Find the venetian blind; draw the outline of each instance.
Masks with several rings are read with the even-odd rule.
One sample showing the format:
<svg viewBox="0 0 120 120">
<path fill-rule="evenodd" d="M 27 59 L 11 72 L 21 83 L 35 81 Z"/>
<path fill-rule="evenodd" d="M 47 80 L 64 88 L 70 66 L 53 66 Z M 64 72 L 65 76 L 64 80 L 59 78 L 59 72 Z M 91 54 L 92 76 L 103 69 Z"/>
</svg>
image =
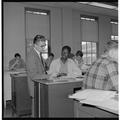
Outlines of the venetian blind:
<svg viewBox="0 0 120 120">
<path fill-rule="evenodd" d="M 82 37 L 82 41 L 83 41 L 91 42 L 89 41 L 94 42 L 98 41 L 98 26 L 97 21 L 93 21 L 82 19 L 81 20 L 81 27 Z"/>
</svg>

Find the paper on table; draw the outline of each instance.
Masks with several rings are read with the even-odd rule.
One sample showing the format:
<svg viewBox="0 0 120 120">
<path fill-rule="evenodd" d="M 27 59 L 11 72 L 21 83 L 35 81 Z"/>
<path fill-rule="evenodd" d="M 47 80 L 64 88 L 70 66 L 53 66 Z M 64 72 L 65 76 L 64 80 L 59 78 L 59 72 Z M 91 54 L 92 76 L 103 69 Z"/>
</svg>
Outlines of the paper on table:
<svg viewBox="0 0 120 120">
<path fill-rule="evenodd" d="M 26 73 L 26 71 L 8 71 L 10 75 L 11 74 L 17 74 Z"/>
<path fill-rule="evenodd" d="M 66 81 L 73 80 L 82 80 L 80 79 L 84 78 L 84 76 L 80 76 L 76 77 L 67 76 L 55 77 L 50 76 L 49 80 L 57 81 L 61 81 L 68 80 Z"/>
<path fill-rule="evenodd" d="M 21 75 L 21 77 L 26 76 L 28 75 L 25 73 L 20 73 L 16 75 L 20 77 Z"/>
<path fill-rule="evenodd" d="M 113 99 L 106 99 L 108 100 L 99 101 L 85 100 L 81 101 L 81 103 L 84 103 L 94 105 L 100 107 L 106 108 L 116 111 L 118 111 L 119 107 L 117 106 L 119 106 L 118 101 L 116 101 Z"/>
<path fill-rule="evenodd" d="M 84 89 L 86 90 L 81 90 L 76 93 L 72 95 L 69 95 L 69 98 L 71 98 L 79 100 L 83 100 L 84 99 L 94 101 L 102 101 L 108 99 L 112 97 L 117 93 L 113 91 L 96 90 L 97 89 Z"/>
</svg>

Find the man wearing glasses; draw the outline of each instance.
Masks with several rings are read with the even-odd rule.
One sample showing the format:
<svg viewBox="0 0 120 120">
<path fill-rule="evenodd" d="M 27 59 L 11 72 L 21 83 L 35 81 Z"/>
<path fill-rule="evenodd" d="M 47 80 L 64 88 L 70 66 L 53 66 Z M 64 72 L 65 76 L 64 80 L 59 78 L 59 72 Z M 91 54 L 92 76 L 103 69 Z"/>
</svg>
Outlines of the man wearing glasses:
<svg viewBox="0 0 120 120">
<path fill-rule="evenodd" d="M 33 42 L 33 46 L 28 54 L 27 59 L 27 63 L 26 61 L 27 65 L 28 80 L 28 84 L 30 96 L 32 99 L 32 118 L 34 114 L 34 101 L 33 103 L 34 99 L 34 84 L 32 80 L 33 80 L 37 78 L 44 79 L 49 77 L 50 76 L 46 74 L 43 61 L 41 54 L 44 50 L 44 48 L 46 45 L 45 41 L 46 41 L 45 37 L 42 35 L 36 35 L 34 38 Z"/>
</svg>

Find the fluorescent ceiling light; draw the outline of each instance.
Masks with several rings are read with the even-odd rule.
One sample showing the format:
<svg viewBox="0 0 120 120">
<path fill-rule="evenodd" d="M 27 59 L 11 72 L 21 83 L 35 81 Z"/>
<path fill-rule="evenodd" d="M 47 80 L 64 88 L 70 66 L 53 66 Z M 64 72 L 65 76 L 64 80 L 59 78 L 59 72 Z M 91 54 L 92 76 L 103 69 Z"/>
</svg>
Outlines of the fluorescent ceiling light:
<svg viewBox="0 0 120 120">
<path fill-rule="evenodd" d="M 95 6 L 100 7 L 111 9 L 117 10 L 119 9 L 115 6 L 110 5 L 98 2 L 77 2 L 79 3 L 91 5 Z"/>
<path fill-rule="evenodd" d="M 95 19 L 85 17 L 81 17 L 81 19 L 90 20 L 91 21 L 95 21 Z"/>
<path fill-rule="evenodd" d="M 109 23 L 118 24 L 118 22 L 114 22 L 112 21 Z"/>
<path fill-rule="evenodd" d="M 29 11 L 25 11 L 28 13 L 30 13 L 40 15 L 47 15 L 47 13 L 41 12 Z"/>
</svg>

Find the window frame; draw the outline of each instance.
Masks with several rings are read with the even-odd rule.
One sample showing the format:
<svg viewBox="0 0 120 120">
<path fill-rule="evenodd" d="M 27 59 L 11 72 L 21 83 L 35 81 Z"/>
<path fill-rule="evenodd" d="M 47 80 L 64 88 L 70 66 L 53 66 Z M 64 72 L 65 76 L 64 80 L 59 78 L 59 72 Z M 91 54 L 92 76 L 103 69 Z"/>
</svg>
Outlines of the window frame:
<svg viewBox="0 0 120 120">
<path fill-rule="evenodd" d="M 83 53 L 83 55 L 86 54 L 86 59 L 87 59 L 87 54 L 88 54 L 86 49 L 86 52 L 83 52 L 82 48 L 84 47 L 82 46 L 82 42 L 86 42 L 86 48 L 87 48 L 87 42 L 90 42 L 92 46 L 92 43 L 95 43 L 96 44 L 96 53 L 95 54 L 96 54 L 96 59 L 94 61 L 92 61 L 92 59 L 93 58 L 92 55 L 93 53 L 91 52 L 91 63 L 90 64 L 88 64 L 89 62 L 87 60 L 83 62 L 85 62 L 85 64 L 91 65 L 94 61 L 97 60 L 98 57 L 98 51 L 99 51 L 98 45 L 99 46 L 99 41 L 83 41 L 83 37 L 81 42 L 81 49 Z M 83 19 L 85 18 L 85 20 L 96 21 L 98 25 L 98 18 L 93 16 L 89 16 L 89 15 L 80 15 L 80 23 L 81 23 L 81 17 Z M 81 31 L 83 30 L 81 29 Z M 99 38 L 98 39 L 99 40 Z M 92 47 L 91 47 L 92 48 Z M 92 50 L 92 49 L 91 50 Z"/>
<path fill-rule="evenodd" d="M 110 22 L 111 26 L 111 32 L 112 30 L 112 24 L 117 24 L 118 26 L 118 20 L 113 20 L 112 18 Z M 111 33 L 111 40 L 118 40 L 118 35 L 113 35 L 112 31 Z"/>
<path fill-rule="evenodd" d="M 37 8 L 28 8 L 28 7 L 24 8 L 24 15 L 25 15 L 25 24 L 26 24 L 26 13 L 27 13 L 27 11 L 29 11 L 28 13 L 30 14 L 36 14 L 36 15 L 44 15 L 44 14 L 36 14 L 37 12 L 40 12 L 40 13 L 46 13 L 46 15 L 48 15 L 49 16 L 49 32 L 52 33 L 50 32 L 50 11 L 49 10 L 37 9 Z M 33 46 L 33 38 L 30 38 L 28 39 L 26 38 L 26 33 L 25 33 L 25 53 L 27 58 L 27 52 L 29 51 L 27 49 L 28 49 L 28 47 L 32 47 Z M 43 59 L 45 59 L 43 56 L 44 53 L 47 53 L 47 58 L 46 59 L 48 58 L 49 53 L 51 52 L 50 46 L 51 47 L 51 40 L 50 39 L 51 39 L 51 35 L 50 35 L 50 39 L 46 41 L 48 41 L 48 48 L 47 49 L 48 51 L 47 52 L 42 52 L 43 54 L 42 54 Z M 29 44 L 28 43 L 31 43 L 31 45 L 29 46 Z M 32 11 L 30 12 L 30 11 Z M 35 13 L 36 12 L 36 13 Z M 26 28 L 25 28 L 26 29 Z M 26 30 L 25 30 L 26 31 Z"/>
<path fill-rule="evenodd" d="M 93 41 L 95 42 L 91 41 L 92 42 L 88 41 L 90 42 L 84 41 L 81 42 L 82 46 L 83 44 L 82 43 L 85 42 L 86 44 L 85 43 L 86 47 L 86 52 L 83 51 L 83 45 L 82 47 L 83 57 L 85 55 L 87 60 L 87 57 L 88 59 L 87 55 L 91 55 L 91 59 L 90 63 L 86 60 L 85 62 L 84 60 L 85 64 L 91 65 L 97 58 L 98 56 L 97 52 L 98 54 L 98 48 L 97 50 L 98 42 Z M 93 43 L 97 44 L 96 45 L 96 52 L 91 51 L 93 50 L 92 47 L 93 49 L 92 44 Z M 87 48 L 89 47 L 87 47 L 87 43 L 91 43 L 91 48 L 89 53 Z M 93 62 L 93 54 L 97 55 L 96 56 L 96 58 Z"/>
</svg>

